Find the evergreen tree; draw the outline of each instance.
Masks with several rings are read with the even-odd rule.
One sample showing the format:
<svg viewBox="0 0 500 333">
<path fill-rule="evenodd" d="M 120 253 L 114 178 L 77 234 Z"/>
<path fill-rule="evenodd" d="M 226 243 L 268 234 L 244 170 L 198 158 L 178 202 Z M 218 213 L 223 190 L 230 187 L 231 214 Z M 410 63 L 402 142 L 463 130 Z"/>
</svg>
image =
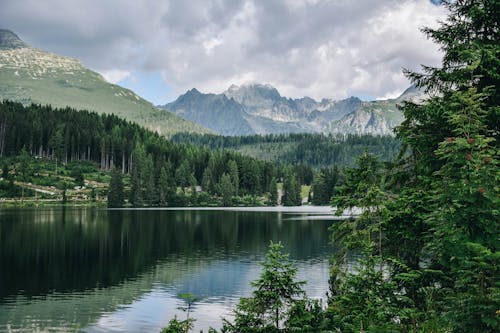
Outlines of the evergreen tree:
<svg viewBox="0 0 500 333">
<path fill-rule="evenodd" d="M 298 183 L 295 173 L 290 169 L 286 169 L 283 182 L 283 191 L 282 204 L 285 206 L 297 206 L 301 205 L 301 188 L 299 182 Z"/>
<path fill-rule="evenodd" d="M 64 126 L 58 126 L 54 133 L 51 137 L 49 142 L 49 146 L 52 150 L 52 156 L 55 160 L 55 172 L 57 175 L 58 171 L 58 163 L 62 160 L 64 153 L 64 133 L 65 131 Z"/>
<path fill-rule="evenodd" d="M 242 298 L 234 311 L 234 323 L 225 320 L 223 331 L 228 332 L 278 332 L 284 329 L 283 324 L 290 322 L 292 310 L 299 302 L 304 299 L 305 294 L 302 287 L 306 282 L 300 281 L 295 281 L 297 271 L 295 266 L 290 260 L 288 255 L 282 253 L 283 246 L 279 243 L 271 243 L 265 260 L 262 264 L 263 271 L 258 279 L 252 282 L 254 290 L 251 298 Z"/>
<path fill-rule="evenodd" d="M 27 182 L 30 175 L 31 175 L 32 165 L 31 161 L 31 157 L 27 150 L 23 147 L 23 148 L 20 153 L 18 166 L 17 171 L 19 173 L 20 179 L 23 183 L 22 186 L 22 190 L 21 201 L 24 201 L 25 182 Z"/>
<path fill-rule="evenodd" d="M 153 158 L 151 154 L 147 154 L 146 158 L 143 160 L 142 165 L 143 169 L 141 173 L 142 179 L 143 189 L 143 193 L 142 197 L 144 198 L 146 204 L 150 206 L 157 204 L 158 200 L 157 190 L 155 186 L 155 178 L 154 165 Z"/>
<path fill-rule="evenodd" d="M 398 129 L 398 135 L 411 150 L 411 155 L 399 164 L 410 166 L 405 186 L 410 189 L 412 198 L 418 197 L 428 207 L 415 214 L 424 224 L 419 237 L 425 240 L 417 252 L 433 271 L 435 277 L 431 280 L 426 269 L 418 269 L 419 274 L 430 282 L 426 287 L 442 297 L 437 300 L 444 320 L 442 324 L 446 329 L 456 332 L 495 332 L 500 325 L 500 320 L 495 309 L 500 308 L 498 283 L 494 281 L 499 272 L 494 257 L 498 258 L 498 242 L 499 218 L 497 209 L 500 205 L 499 197 L 498 144 L 500 122 L 498 108 L 500 98 L 498 69 L 500 65 L 500 40 L 498 30 L 498 1 L 484 0 L 445 1 L 450 13 L 447 20 L 436 29 L 427 28 L 423 31 L 442 47 L 444 55 L 441 67 L 424 67 L 424 73 L 407 72 L 416 85 L 436 94 L 420 105 L 408 103 L 402 109 L 406 119 Z M 390 220 L 387 225 L 393 228 L 398 226 L 397 221 Z M 411 239 L 410 235 L 399 233 L 400 239 Z"/>
<path fill-rule="evenodd" d="M 228 164 L 229 175 L 231 179 L 234 195 L 238 195 L 239 189 L 239 176 L 238 167 L 235 161 L 234 160 L 230 160 Z"/>
<path fill-rule="evenodd" d="M 234 193 L 233 183 L 231 178 L 229 174 L 224 173 L 221 178 L 221 180 L 219 184 L 219 193 L 221 193 L 223 206 L 231 206 Z"/>
<path fill-rule="evenodd" d="M 192 167 L 190 164 L 188 159 L 184 159 L 183 161 L 178 168 L 175 173 L 175 178 L 176 180 L 178 185 L 180 186 L 183 191 L 192 185 L 195 185 L 196 181 L 193 174 Z"/>
<path fill-rule="evenodd" d="M 159 198 L 159 202 L 160 206 L 167 206 L 169 202 L 169 192 L 171 191 L 170 186 L 171 188 L 171 177 L 168 170 L 165 166 L 161 168 L 160 173 L 158 188 Z"/>
<path fill-rule="evenodd" d="M 498 213 L 499 202 L 498 134 L 499 68 L 498 1 L 480 0 L 444 1 L 449 10 L 448 19 L 437 28 L 423 30 L 441 46 L 444 53 L 442 67 L 424 67 L 424 73 L 408 73 L 416 85 L 431 93 L 430 98 L 420 104 L 406 103 L 402 108 L 406 119 L 396 131 L 405 149 L 389 170 L 387 183 L 380 175 L 377 163 L 366 158 L 357 168 L 347 171 L 345 184 L 333 202 L 340 207 L 365 207 L 358 219 L 345 221 L 336 226 L 334 236 L 348 246 L 364 253 L 362 264 L 354 273 L 342 271 L 341 258 L 337 258 L 332 268 L 330 306 L 334 328 L 344 331 L 376 331 L 497 332 L 500 322 L 497 311 L 500 306 L 498 283 Z M 361 300 L 355 295 L 364 295 Z"/>
<path fill-rule="evenodd" d="M 270 184 L 269 189 L 270 196 L 269 199 L 269 205 L 274 206 L 278 205 L 278 189 L 277 185 L 276 178 L 273 177 Z"/>
<path fill-rule="evenodd" d="M 130 202 L 135 206 L 142 206 L 144 203 L 144 175 L 143 177 L 144 169 L 145 151 L 143 146 L 139 144 L 134 150 L 132 155 L 134 163 L 133 164 L 131 176 L 131 181 Z"/>
<path fill-rule="evenodd" d="M 213 193 L 215 192 L 214 190 L 211 167 L 209 165 L 205 170 L 203 174 L 202 181 L 202 189 L 207 192 L 209 193 Z"/>
<path fill-rule="evenodd" d="M 5 160 L 2 164 L 2 178 L 4 179 L 8 179 L 9 177 L 9 165 Z"/>
<path fill-rule="evenodd" d="M 331 203 L 331 199 L 335 192 L 335 186 L 339 185 L 340 179 L 338 168 L 335 166 L 331 168 L 324 168 L 320 170 L 315 174 L 312 186 L 313 197 L 312 198 L 312 203 L 316 205 L 323 205 Z"/>
<path fill-rule="evenodd" d="M 121 172 L 118 169 L 114 168 L 111 174 L 111 178 L 108 191 L 107 200 L 107 206 L 110 208 L 116 208 L 123 207 L 124 203 L 123 181 Z"/>
</svg>

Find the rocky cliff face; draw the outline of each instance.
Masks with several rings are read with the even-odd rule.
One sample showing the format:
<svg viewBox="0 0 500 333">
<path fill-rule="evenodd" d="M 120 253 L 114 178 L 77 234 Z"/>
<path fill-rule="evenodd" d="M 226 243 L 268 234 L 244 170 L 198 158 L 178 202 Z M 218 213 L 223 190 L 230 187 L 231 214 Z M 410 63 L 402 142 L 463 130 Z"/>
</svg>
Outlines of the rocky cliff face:
<svg viewBox="0 0 500 333">
<path fill-rule="evenodd" d="M 203 94 L 194 89 L 181 96 L 175 101 L 161 107 L 224 135 L 236 135 L 311 132 L 328 133 L 391 134 L 394 127 L 400 124 L 403 118 L 401 113 L 397 108 L 397 104 L 407 100 L 418 100 L 422 98 L 423 94 L 412 86 L 396 99 L 379 101 L 365 102 L 356 97 L 352 97 L 342 100 L 323 99 L 318 101 L 308 97 L 297 99 L 292 99 L 281 96 L 277 89 L 269 85 L 255 84 L 248 84 L 240 86 L 233 85 L 221 94 Z"/>
<path fill-rule="evenodd" d="M 0 49 L 15 49 L 19 48 L 28 47 L 28 45 L 23 42 L 16 34 L 11 31 L 3 29 L 0 29 Z"/>
</svg>

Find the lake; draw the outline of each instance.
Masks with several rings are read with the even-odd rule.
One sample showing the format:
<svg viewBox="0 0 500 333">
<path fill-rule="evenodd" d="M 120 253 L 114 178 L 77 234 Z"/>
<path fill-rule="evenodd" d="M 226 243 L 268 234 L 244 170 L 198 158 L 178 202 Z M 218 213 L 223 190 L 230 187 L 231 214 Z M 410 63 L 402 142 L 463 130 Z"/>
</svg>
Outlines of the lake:
<svg viewBox="0 0 500 333">
<path fill-rule="evenodd" d="M 328 228 L 333 222 L 328 215 L 328 209 L 285 211 L 258 209 L 248 210 L 154 210 L 114 210 L 79 208 L 45 208 L 41 209 L 0 209 L 0 332 L 159 332 L 174 315 L 185 318 L 185 314 L 178 308 L 186 305 L 179 294 L 190 293 L 202 299 L 195 303 L 191 316 L 197 319 L 194 332 L 211 327 L 220 328 L 222 317 L 230 318 L 231 309 L 237 304 L 239 298 L 252 294 L 249 282 L 259 277 L 263 260 L 270 241 L 281 241 L 298 267 L 298 279 L 307 281 L 306 290 L 309 297 L 324 299 L 328 286 L 328 259 L 332 252 L 329 242 Z"/>
</svg>

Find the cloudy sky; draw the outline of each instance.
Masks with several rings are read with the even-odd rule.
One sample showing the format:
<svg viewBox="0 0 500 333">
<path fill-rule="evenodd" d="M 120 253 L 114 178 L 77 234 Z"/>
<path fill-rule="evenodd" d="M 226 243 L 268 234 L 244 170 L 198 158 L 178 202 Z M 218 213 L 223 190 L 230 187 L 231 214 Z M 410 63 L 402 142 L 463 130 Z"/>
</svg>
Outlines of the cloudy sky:
<svg viewBox="0 0 500 333">
<path fill-rule="evenodd" d="M 354 95 L 367 99 L 393 97 L 401 93 L 410 84 L 401 72 L 402 68 L 418 69 L 420 64 L 434 65 L 440 63 L 440 53 L 437 47 L 418 30 L 425 26 L 436 26 L 437 21 L 444 18 L 446 11 L 433 0 L 160 0 L 2 0 L 0 15 L 0 27 L 12 30 L 32 46 L 79 59 L 86 66 L 101 73 L 109 81 L 132 89 L 155 104 L 162 104 L 173 99 L 193 86 L 204 92 L 221 92 L 231 85 L 255 82 L 273 84 L 284 96 L 295 97 L 309 96 L 317 99 L 325 97 L 339 99 Z"/>
</svg>

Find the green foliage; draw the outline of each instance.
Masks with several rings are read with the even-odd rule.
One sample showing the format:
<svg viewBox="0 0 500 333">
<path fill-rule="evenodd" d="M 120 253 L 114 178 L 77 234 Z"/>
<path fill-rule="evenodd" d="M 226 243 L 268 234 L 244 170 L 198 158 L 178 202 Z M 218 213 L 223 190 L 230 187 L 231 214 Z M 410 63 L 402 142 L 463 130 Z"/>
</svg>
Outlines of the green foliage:
<svg viewBox="0 0 500 333">
<path fill-rule="evenodd" d="M 499 9 L 495 1 L 469 1 L 448 2 L 450 13 L 447 23 L 436 29 L 425 29 L 426 33 L 443 47 L 445 54 L 441 68 L 424 67 L 424 74 L 409 73 L 417 84 L 440 93 L 422 105 L 407 104 L 403 109 L 406 119 L 398 131 L 399 137 L 412 148 L 411 165 L 414 171 L 408 179 L 413 183 L 411 189 L 421 197 L 420 201 L 428 207 L 417 215 L 422 242 L 418 251 L 427 263 L 441 274 L 435 283 L 441 286 L 436 302 L 447 327 L 454 332 L 494 332 L 500 324 L 497 311 L 500 306 L 496 262 L 498 255 L 499 206 L 498 135 L 499 131 L 498 110 L 499 97 L 498 80 L 499 49 L 498 36 L 494 34 L 495 10 Z M 456 308 L 462 309 L 458 314 Z"/>
<path fill-rule="evenodd" d="M 385 276 L 379 258 L 368 257 L 367 259 L 360 259 L 353 270 L 355 274 L 350 272 L 337 282 L 330 295 L 328 313 L 334 327 L 342 332 L 400 332 L 403 328 L 400 324 L 407 315 L 404 302 L 404 297 L 396 294 L 397 286 L 395 282 Z"/>
<path fill-rule="evenodd" d="M 357 166 L 353 168 L 349 168 L 345 170 L 345 184 L 337 188 L 337 195 L 333 198 L 332 202 L 336 208 L 336 214 L 340 215 L 345 211 L 351 211 L 357 208 L 362 210 L 361 214 L 354 219 L 349 219 L 343 220 L 335 226 L 333 238 L 337 246 L 343 247 L 339 252 L 339 256 L 343 256 L 347 250 L 356 249 L 360 249 L 370 254 L 377 249 L 379 256 L 382 255 L 382 224 L 387 211 L 384 205 L 387 195 L 384 191 L 384 187 L 381 166 L 380 162 L 371 154 L 365 153 L 357 160 Z"/>
<path fill-rule="evenodd" d="M 221 193 L 223 206 L 231 206 L 232 202 L 232 198 L 235 191 L 233 187 L 234 186 L 231 178 L 228 174 L 224 173 L 221 178 L 221 180 L 219 186 L 219 192 Z"/>
<path fill-rule="evenodd" d="M 215 196 L 221 196 L 218 186 L 224 173 L 230 176 L 232 185 L 233 195 L 248 196 L 255 198 L 262 196 L 267 192 L 271 179 L 277 176 L 277 172 L 271 163 L 257 160 L 230 151 L 214 151 L 185 144 L 176 144 L 155 133 L 111 115 L 99 115 L 95 113 L 70 109 L 53 109 L 49 106 L 32 105 L 27 107 L 17 103 L 5 101 L 0 104 L 0 124 L 8 124 L 2 132 L 1 140 L 5 145 L 4 156 L 17 156 L 23 147 L 37 147 L 27 150 L 28 155 L 55 161 L 55 173 L 64 176 L 70 175 L 76 179 L 75 185 L 82 185 L 82 175 L 90 181 L 109 182 L 107 171 L 116 168 L 121 170 L 122 174 L 131 176 L 129 196 L 132 206 L 161 206 L 197 205 L 199 200 L 197 191 L 191 189 L 197 184 L 202 184 L 204 191 L 215 198 L 209 200 L 211 205 L 219 201 Z M 55 185 L 60 177 L 44 176 L 37 179 L 45 186 Z M 98 164 L 103 174 L 97 174 L 94 169 L 88 169 L 89 162 L 93 165 Z M 80 172 L 75 164 L 83 165 Z M 176 185 L 180 187 L 183 193 L 178 193 Z"/>
<path fill-rule="evenodd" d="M 498 252 L 500 180 L 498 145 L 499 76 L 498 1 L 480 0 L 445 1 L 449 14 L 448 19 L 436 29 L 423 29 L 429 36 L 442 46 L 444 53 L 442 67 L 424 67 L 424 73 L 408 73 L 416 85 L 436 94 L 421 104 L 407 103 L 401 107 L 406 119 L 396 131 L 405 149 L 394 163 L 390 163 L 386 172 L 372 159 L 360 160 L 357 168 L 346 170 L 346 182 L 332 202 L 341 208 L 362 207 L 362 213 L 358 219 L 341 222 L 335 227 L 334 238 L 338 245 L 361 255 L 361 266 L 350 272 L 340 256 L 333 260 L 329 309 L 333 326 L 343 331 L 353 331 L 496 332 L 500 326 L 498 311 L 500 307 Z"/>
<path fill-rule="evenodd" d="M 7 161 L 3 161 L 2 166 L 2 178 L 7 179 L 9 176 L 9 172 L 10 170 L 9 165 Z"/>
<path fill-rule="evenodd" d="M 339 170 L 336 166 L 331 168 L 324 168 L 320 170 L 314 175 L 314 179 L 312 185 L 312 190 L 313 194 L 312 199 L 312 203 L 316 205 L 326 205 L 330 203 L 332 198 L 335 194 L 335 187 L 340 185 L 341 179 Z"/>
<path fill-rule="evenodd" d="M 302 204 L 301 191 L 301 187 L 294 172 L 290 169 L 287 169 L 284 174 L 283 189 L 282 204 L 285 206 L 299 206 Z"/>
<path fill-rule="evenodd" d="M 124 203 L 123 183 L 121 171 L 114 169 L 112 171 L 111 180 L 109 186 L 107 200 L 107 207 L 112 208 L 123 207 Z"/>
<path fill-rule="evenodd" d="M 316 320 L 311 318 L 301 322 L 292 316 L 292 314 L 298 314 L 302 315 L 304 311 L 299 311 L 300 306 L 304 310 L 305 304 L 303 299 L 304 295 L 302 288 L 305 282 L 295 282 L 296 268 L 290 260 L 288 255 L 282 253 L 283 246 L 279 243 L 271 243 L 265 260 L 262 264 L 263 271 L 258 279 L 252 282 L 254 289 L 251 298 L 242 298 L 234 311 L 234 322 L 224 321 L 223 332 L 277 332 L 287 328 L 282 326 L 292 323 L 296 325 L 301 323 L 305 324 Z"/>
<path fill-rule="evenodd" d="M 178 133 L 173 136 L 172 141 L 180 143 L 189 143 L 212 149 L 230 149 L 257 158 L 274 161 L 281 164 L 291 164 L 309 167 L 327 167 L 332 165 L 347 166 L 353 165 L 357 157 L 366 151 L 378 156 L 385 161 L 390 160 L 395 157 L 400 146 L 400 141 L 391 136 L 379 136 L 350 134 L 346 135 L 298 134 L 280 134 L 227 137 L 208 134 L 204 135 L 189 133 Z M 312 171 L 300 172 L 306 179 L 299 180 L 304 184 L 310 184 L 312 180 Z"/>
<path fill-rule="evenodd" d="M 278 189 L 277 185 L 276 178 L 273 177 L 270 184 L 269 189 L 270 196 L 269 197 L 269 205 L 270 205 L 274 206 L 278 204 Z"/>
<path fill-rule="evenodd" d="M 193 329 L 195 320 L 193 318 L 189 318 L 185 320 L 178 320 L 176 316 L 174 318 L 170 320 L 168 326 L 164 328 L 159 332 L 162 333 L 184 333 L 189 332 L 189 330 Z"/>
</svg>

